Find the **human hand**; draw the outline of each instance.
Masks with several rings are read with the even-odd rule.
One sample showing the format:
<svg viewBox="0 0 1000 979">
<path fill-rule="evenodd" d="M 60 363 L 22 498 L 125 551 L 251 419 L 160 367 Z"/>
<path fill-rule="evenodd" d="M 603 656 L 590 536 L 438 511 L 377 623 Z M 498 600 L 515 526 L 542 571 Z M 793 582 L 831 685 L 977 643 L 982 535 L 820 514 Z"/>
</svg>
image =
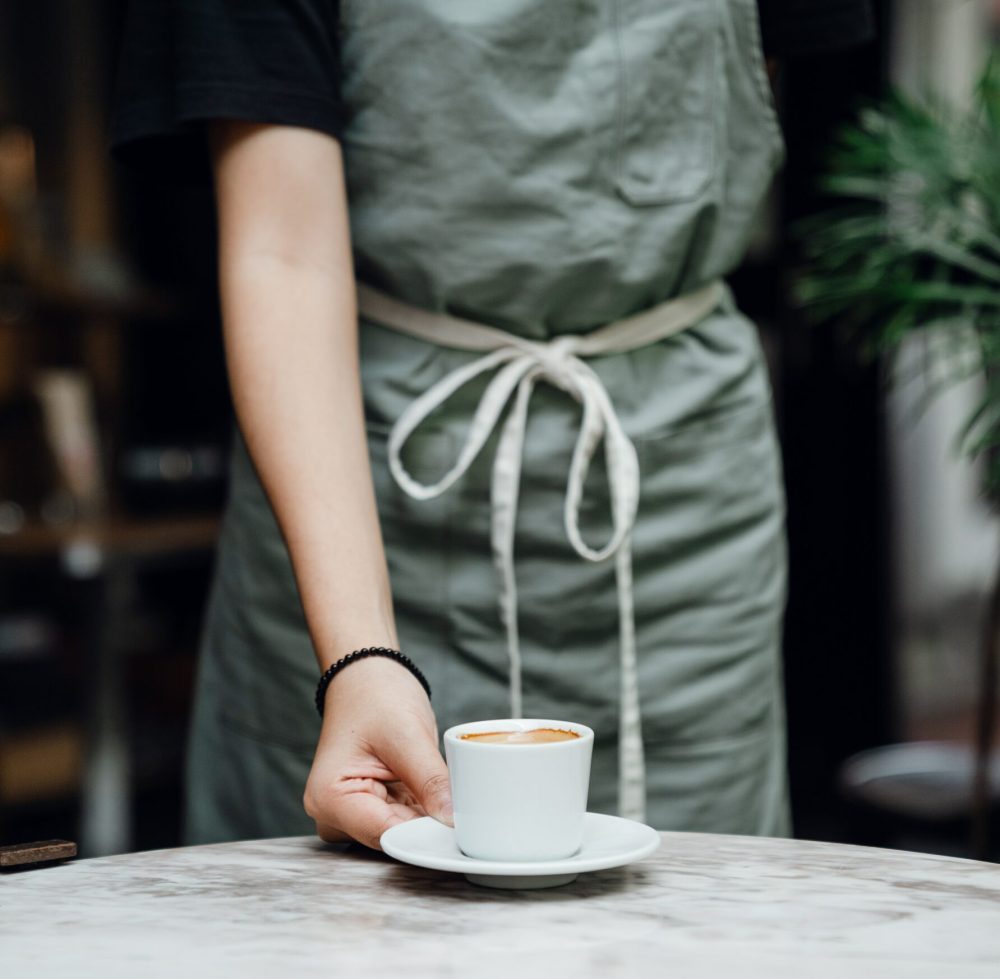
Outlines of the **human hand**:
<svg viewBox="0 0 1000 979">
<path fill-rule="evenodd" d="M 447 769 L 439 750 L 436 721 L 428 697 L 417 679 L 401 665 L 389 659 L 372 657 L 353 664 L 335 677 L 327 691 L 323 725 L 303 799 L 306 813 L 315 820 L 318 835 L 329 843 L 353 839 L 378 850 L 381 835 L 394 825 L 426 814 L 452 826 L 450 786 Z"/>
</svg>

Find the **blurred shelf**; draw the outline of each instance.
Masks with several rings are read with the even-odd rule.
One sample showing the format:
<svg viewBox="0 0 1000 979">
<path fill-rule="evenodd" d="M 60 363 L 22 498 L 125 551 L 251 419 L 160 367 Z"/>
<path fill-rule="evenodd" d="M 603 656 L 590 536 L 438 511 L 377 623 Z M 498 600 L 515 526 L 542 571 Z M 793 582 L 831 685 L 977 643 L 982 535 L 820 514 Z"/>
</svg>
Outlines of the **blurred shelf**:
<svg viewBox="0 0 1000 979">
<path fill-rule="evenodd" d="M 42 313 L 115 319 L 136 318 L 166 320 L 177 313 L 177 305 L 165 296 L 143 291 L 122 295 L 91 293 L 71 283 L 47 283 L 43 289 L 34 284 L 30 284 L 28 300 L 31 308 Z"/>
<path fill-rule="evenodd" d="M 126 281 L 118 282 L 112 287 L 92 286 L 62 271 L 36 274 L 3 284 L 3 301 L 0 305 L 0 321 L 8 325 L 36 326 L 40 323 L 60 325 L 66 320 L 92 319 L 121 321 L 136 319 L 166 322 L 176 318 L 181 310 L 181 304 L 171 295 L 143 284 Z"/>
<path fill-rule="evenodd" d="M 81 728 L 71 722 L 10 735 L 6 732 L 0 744 L 0 806 L 6 807 L 68 797 L 79 792 L 82 781 L 85 738 Z"/>
<path fill-rule="evenodd" d="M 138 557 L 168 555 L 210 549 L 216 544 L 221 519 L 214 515 L 196 515 L 154 518 L 113 517 L 106 520 L 76 523 L 63 526 L 52 526 L 40 523 L 29 524 L 15 533 L 0 535 L 0 557 L 38 557 L 66 555 L 88 550 L 96 553 L 96 557 L 111 556 Z"/>
</svg>

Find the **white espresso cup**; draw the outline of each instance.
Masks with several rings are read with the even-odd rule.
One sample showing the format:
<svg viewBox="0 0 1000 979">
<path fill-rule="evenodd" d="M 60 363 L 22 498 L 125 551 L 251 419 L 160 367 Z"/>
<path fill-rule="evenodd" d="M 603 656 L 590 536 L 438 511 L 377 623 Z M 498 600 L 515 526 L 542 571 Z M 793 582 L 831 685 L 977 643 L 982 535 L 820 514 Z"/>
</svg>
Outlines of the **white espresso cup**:
<svg viewBox="0 0 1000 979">
<path fill-rule="evenodd" d="M 444 733 L 444 745 L 451 783 L 456 837 L 459 849 L 470 858 L 499 861 L 549 861 L 571 857 L 582 847 L 594 734 L 590 728 L 577 723 L 545 719 L 504 719 L 472 722 L 451 727 Z M 542 743 L 498 743 L 464 739 L 464 735 L 494 732 L 523 732 L 549 728 L 579 735 L 571 739 Z"/>
</svg>

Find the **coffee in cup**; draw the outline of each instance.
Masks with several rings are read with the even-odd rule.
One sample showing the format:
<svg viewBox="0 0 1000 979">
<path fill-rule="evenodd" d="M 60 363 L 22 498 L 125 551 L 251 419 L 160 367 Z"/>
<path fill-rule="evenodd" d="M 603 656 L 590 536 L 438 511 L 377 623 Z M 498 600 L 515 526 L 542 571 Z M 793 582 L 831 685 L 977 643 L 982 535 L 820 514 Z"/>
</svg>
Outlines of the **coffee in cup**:
<svg viewBox="0 0 1000 979">
<path fill-rule="evenodd" d="M 463 740 L 481 743 L 527 744 L 542 744 L 576 739 L 581 736 L 574 731 L 551 728 L 539 728 L 526 731 L 496 731 L 468 733 L 461 736 Z"/>
<path fill-rule="evenodd" d="M 506 719 L 461 724 L 445 731 L 444 744 L 451 782 L 456 842 L 465 855 L 482 860 L 520 862 L 553 861 L 573 856 L 582 846 L 594 734 L 583 724 L 546 719 Z"/>
</svg>

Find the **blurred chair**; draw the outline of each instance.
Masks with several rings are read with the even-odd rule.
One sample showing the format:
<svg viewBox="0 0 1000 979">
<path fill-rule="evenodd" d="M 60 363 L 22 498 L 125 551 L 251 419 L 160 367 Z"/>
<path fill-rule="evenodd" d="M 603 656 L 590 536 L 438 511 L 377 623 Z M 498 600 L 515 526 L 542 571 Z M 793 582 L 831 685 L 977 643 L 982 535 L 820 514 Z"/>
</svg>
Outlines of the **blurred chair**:
<svg viewBox="0 0 1000 979">
<path fill-rule="evenodd" d="M 906 847 L 963 856 L 971 856 L 969 837 L 973 805 L 974 749 L 962 743 L 925 741 L 892 745 L 866 750 L 847 759 L 840 770 L 840 788 L 851 807 L 854 841 L 865 845 Z M 991 845 L 986 856 L 991 859 L 1000 859 L 1000 756 L 991 760 L 989 772 Z"/>
</svg>

